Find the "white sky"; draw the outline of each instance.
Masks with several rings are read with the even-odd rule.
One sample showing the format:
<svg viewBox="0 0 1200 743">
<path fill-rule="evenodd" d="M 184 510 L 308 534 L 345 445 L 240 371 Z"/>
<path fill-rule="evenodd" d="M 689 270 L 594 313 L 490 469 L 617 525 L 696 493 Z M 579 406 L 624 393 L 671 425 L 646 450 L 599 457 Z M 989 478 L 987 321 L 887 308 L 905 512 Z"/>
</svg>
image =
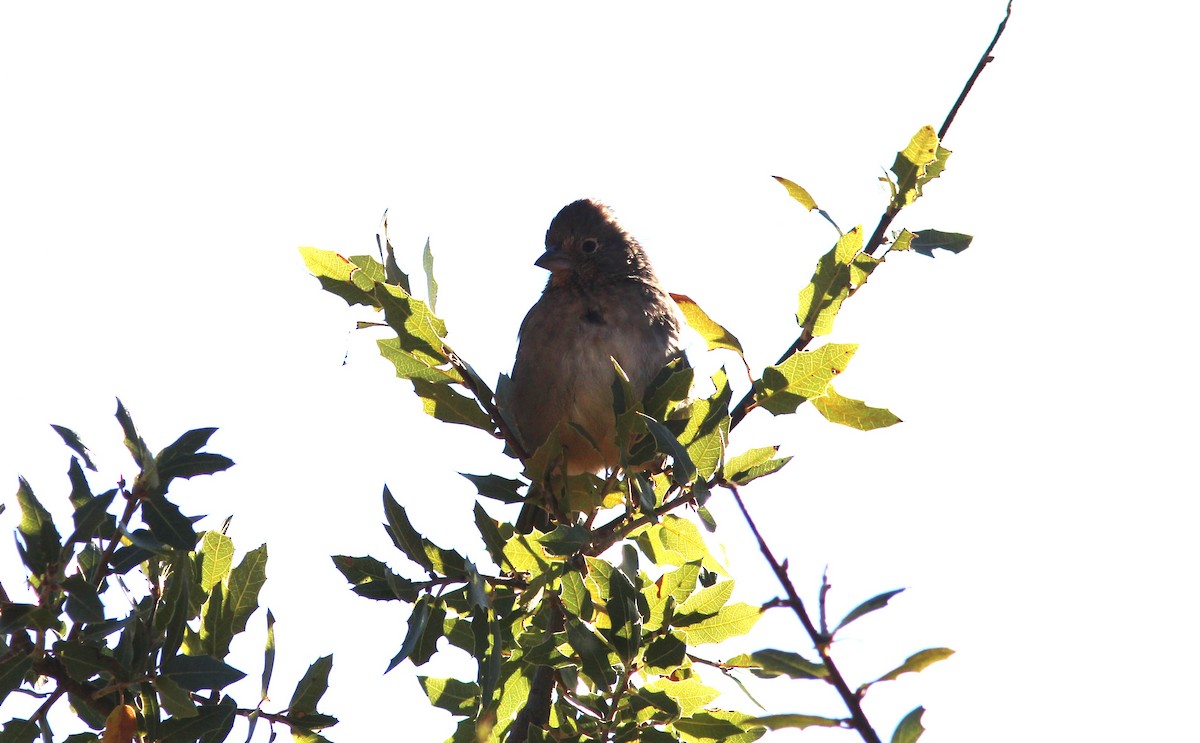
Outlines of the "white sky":
<svg viewBox="0 0 1200 743">
<path fill-rule="evenodd" d="M 406 610 L 353 596 L 327 556 L 365 553 L 402 565 L 382 530 L 379 494 L 385 482 L 436 542 L 482 554 L 470 517 L 474 489 L 454 472 L 513 471 L 496 444 L 477 432 L 432 421 L 352 322 L 361 317 L 306 276 L 297 245 L 367 253 L 385 207 L 404 266 L 418 278 L 420 246 L 430 236 L 451 343 L 488 379 L 510 368 L 518 323 L 546 278 L 534 265 L 548 220 L 568 201 L 588 195 L 608 201 L 647 248 L 669 289 L 689 295 L 740 337 L 757 372 L 793 340 L 796 294 L 836 235 L 786 196 L 771 174 L 801 182 L 842 225 L 873 227 L 886 198 L 876 178 L 921 124 L 938 125 L 1000 20 L 1004 2 L 905 1 L 759 5 L 739 13 L 694 5 L 383 6 L 209 4 L 194 12 L 156 4 L 5 7 L 0 16 L 0 247 L 4 250 L 0 480 L 26 476 L 45 505 L 67 520 L 66 451 L 48 424 L 68 425 L 85 439 L 107 479 L 92 477 L 97 493 L 133 471 L 112 415 L 119 395 L 154 450 L 191 427 L 220 426 L 209 448 L 239 462 L 231 471 L 174 489 L 186 513 L 235 514 L 231 535 L 240 549 L 270 544 L 266 602 L 278 617 L 273 710 L 284 707 L 303 668 L 320 654 L 336 654 L 324 710 L 344 721 L 327 732 L 333 741 L 383 740 L 401 725 L 408 740 L 441 740 L 453 730 L 450 716 L 427 706 L 410 664 L 380 675 L 403 638 Z M 1191 6 L 1018 0 L 1008 32 L 945 142 L 955 153 L 944 176 L 897 225 L 973 233 L 975 245 L 960 257 L 896 256 L 846 306 L 832 340 L 863 344 L 838 389 L 899 413 L 905 424 L 866 434 L 827 424 L 811 409 L 775 421 L 759 411 L 734 433 L 733 450 L 779 442 L 797 461 L 744 494 L 807 596 L 829 564 L 835 614 L 884 589 L 910 587 L 890 608 L 856 624 L 835 650 L 856 682 L 880 675 L 920 648 L 944 645 L 959 651 L 951 660 L 873 691 L 866 708 L 884 736 L 907 709 L 925 704 L 926 740 L 1177 740 L 1195 726 L 1197 645 L 1192 594 L 1197 565 L 1195 324 L 1196 72 Z M 777 594 L 745 530 L 719 496 L 712 504 L 743 601 Z M 750 683 L 775 712 L 840 712 L 823 689 L 787 681 Z M 248 681 L 231 690 L 243 705 L 255 702 L 265 619 L 260 611 L 233 648 Z M 795 622 L 781 613 L 765 618 L 759 640 L 706 652 L 712 658 L 767 646 L 807 651 Z M 18 554 L 0 547 L 0 581 L 21 596 Z M 809 731 L 804 741 L 850 741 L 850 732 Z M 0 530 L 16 529 L 17 504 L 9 497 Z M 452 664 L 418 669 L 429 676 L 466 672 Z M 721 704 L 751 710 L 734 691 Z"/>
</svg>

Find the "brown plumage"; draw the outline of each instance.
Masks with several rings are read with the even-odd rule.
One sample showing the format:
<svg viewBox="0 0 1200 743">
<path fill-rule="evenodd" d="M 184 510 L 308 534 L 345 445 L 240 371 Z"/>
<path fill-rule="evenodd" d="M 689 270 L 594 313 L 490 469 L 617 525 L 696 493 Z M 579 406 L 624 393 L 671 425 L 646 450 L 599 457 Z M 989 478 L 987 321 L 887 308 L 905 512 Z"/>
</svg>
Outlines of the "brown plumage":
<svg viewBox="0 0 1200 743">
<path fill-rule="evenodd" d="M 641 397 L 651 379 L 680 349 L 679 335 L 681 326 L 676 305 L 659 283 L 641 245 L 619 225 L 606 205 L 584 199 L 565 206 L 553 220 L 546 234 L 546 249 L 535 265 L 552 272 L 543 294 L 524 319 L 512 377 L 511 412 L 523 444 L 532 453 L 560 423 L 573 422 L 588 432 L 596 446 L 564 424 L 560 432 L 568 473 L 596 472 L 619 464 L 611 388 L 616 376 L 610 358 L 615 358 L 629 378 L 635 395 Z M 545 526 L 545 512 L 531 499 L 518 520 L 518 528 L 527 532 L 536 520 Z"/>
</svg>

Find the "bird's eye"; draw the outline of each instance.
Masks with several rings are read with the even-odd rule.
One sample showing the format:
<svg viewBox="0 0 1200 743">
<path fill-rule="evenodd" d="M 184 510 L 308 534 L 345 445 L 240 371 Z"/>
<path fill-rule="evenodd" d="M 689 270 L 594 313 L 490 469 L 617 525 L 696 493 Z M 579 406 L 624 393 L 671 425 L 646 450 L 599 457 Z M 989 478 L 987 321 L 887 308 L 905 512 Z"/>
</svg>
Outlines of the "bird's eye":
<svg viewBox="0 0 1200 743">
<path fill-rule="evenodd" d="M 590 254 L 596 252 L 599 246 L 598 241 L 592 238 L 586 238 L 580 245 L 582 252 Z"/>
</svg>

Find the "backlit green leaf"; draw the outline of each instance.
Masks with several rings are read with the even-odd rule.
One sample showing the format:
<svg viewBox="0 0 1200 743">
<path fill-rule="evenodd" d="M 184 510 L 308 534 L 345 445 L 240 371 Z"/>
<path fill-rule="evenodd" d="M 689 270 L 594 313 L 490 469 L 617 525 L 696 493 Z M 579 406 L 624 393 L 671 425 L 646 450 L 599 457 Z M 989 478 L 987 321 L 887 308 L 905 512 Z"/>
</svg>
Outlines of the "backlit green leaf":
<svg viewBox="0 0 1200 743">
<path fill-rule="evenodd" d="M 864 401 L 841 396 L 830 384 L 826 389 L 824 395 L 812 399 L 813 406 L 829 421 L 864 431 L 887 427 L 903 422 L 887 409 L 868 406 Z"/>
<path fill-rule="evenodd" d="M 904 663 L 871 683 L 893 680 L 905 673 L 920 672 L 932 664 L 950 657 L 955 652 L 948 648 L 930 648 L 909 656 Z"/>
<path fill-rule="evenodd" d="M 838 624 L 834 629 L 834 633 L 859 618 L 867 614 L 882 608 L 887 605 L 891 598 L 906 590 L 902 588 L 885 592 L 875 596 L 861 603 L 847 614 Z"/>
<path fill-rule="evenodd" d="M 475 400 L 459 393 L 446 384 L 433 383 L 422 379 L 412 378 L 412 383 L 417 394 L 422 400 L 424 411 L 437 419 L 450 423 L 468 425 L 491 433 L 495 428 L 488 414 L 482 410 Z"/>
<path fill-rule="evenodd" d="M 761 380 L 755 382 L 756 402 L 775 415 L 792 413 L 806 400 L 825 395 L 832 378 L 843 372 L 858 348 L 857 344 L 827 344 L 812 351 L 798 351 L 787 358 L 783 363 L 765 369 Z"/>
<path fill-rule="evenodd" d="M 895 730 L 891 738 L 891 743 L 915 743 L 920 737 L 925 730 L 921 722 L 921 719 L 925 710 L 922 706 L 918 706 L 903 718 Z"/>
</svg>

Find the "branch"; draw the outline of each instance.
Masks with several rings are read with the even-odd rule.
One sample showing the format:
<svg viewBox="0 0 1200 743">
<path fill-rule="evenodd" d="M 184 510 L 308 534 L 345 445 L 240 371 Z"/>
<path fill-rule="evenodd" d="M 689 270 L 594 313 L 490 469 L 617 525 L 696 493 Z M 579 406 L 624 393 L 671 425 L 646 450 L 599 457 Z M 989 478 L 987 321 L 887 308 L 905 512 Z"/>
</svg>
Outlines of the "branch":
<svg viewBox="0 0 1200 743">
<path fill-rule="evenodd" d="M 862 709 L 859 697 L 852 691 L 829 654 L 830 638 L 817 629 L 808 614 L 795 588 L 787 574 L 786 567 L 776 559 L 762 536 L 740 497 L 737 486 L 731 483 L 723 483 L 724 487 L 730 490 L 746 522 L 757 540 L 760 551 L 771 567 L 787 596 L 787 605 L 792 609 L 809 635 L 828 673 L 826 681 L 836 689 L 851 716 L 849 722 L 852 728 L 858 731 L 865 743 L 881 743 L 880 739 L 871 726 Z"/>
</svg>

